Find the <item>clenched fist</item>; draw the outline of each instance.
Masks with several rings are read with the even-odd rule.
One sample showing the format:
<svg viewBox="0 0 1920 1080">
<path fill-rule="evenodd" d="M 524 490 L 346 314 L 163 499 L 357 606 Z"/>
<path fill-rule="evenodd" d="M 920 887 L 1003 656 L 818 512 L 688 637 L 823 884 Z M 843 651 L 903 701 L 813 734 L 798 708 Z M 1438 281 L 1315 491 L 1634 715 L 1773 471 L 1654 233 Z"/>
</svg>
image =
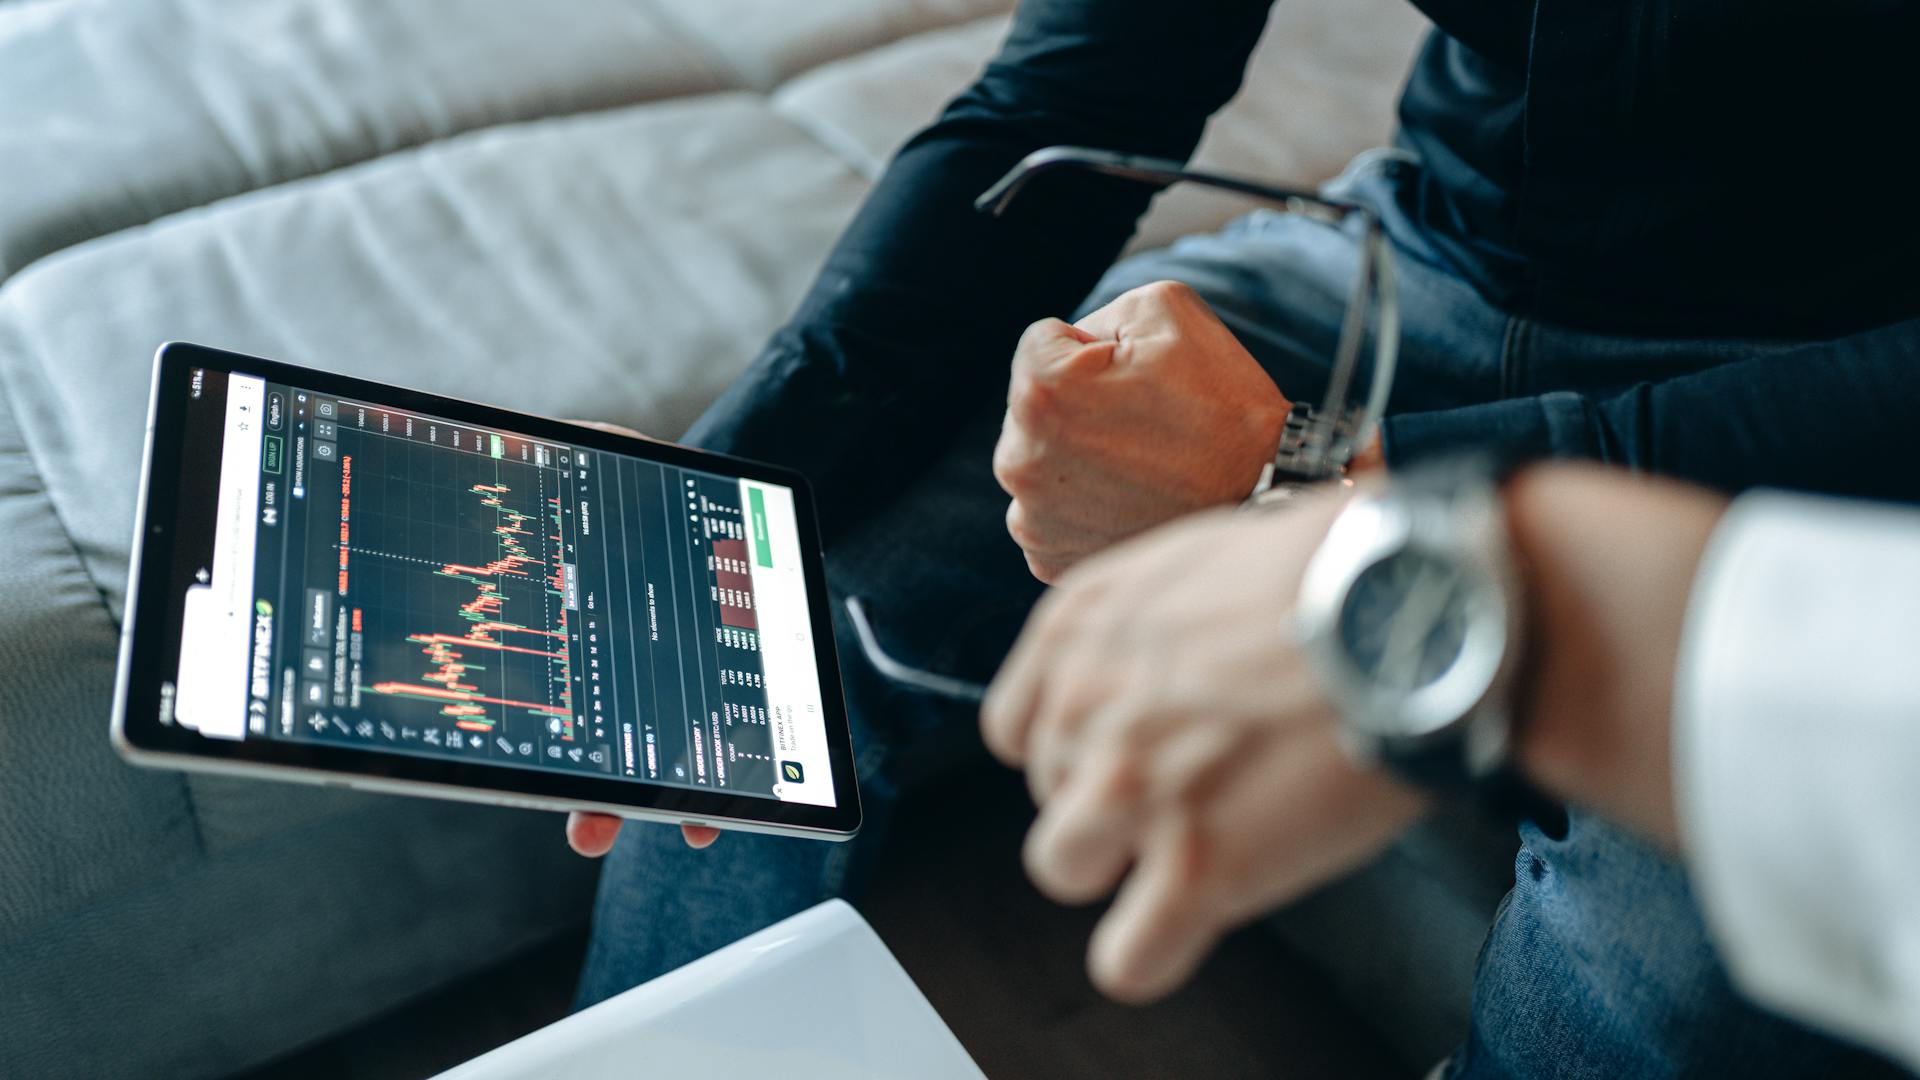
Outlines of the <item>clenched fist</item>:
<svg viewBox="0 0 1920 1080">
<path fill-rule="evenodd" d="M 1160 282 L 1129 291 L 1073 326 L 1055 318 L 1035 323 L 1024 333 L 1014 356 L 1006 419 L 993 459 L 995 477 L 1012 498 L 1006 524 L 1036 577 L 1049 584 L 1077 561 L 1131 535 L 1200 508 L 1234 502 L 1249 493 L 1276 447 L 1290 405 L 1271 379 L 1197 294 L 1176 282 Z"/>
</svg>

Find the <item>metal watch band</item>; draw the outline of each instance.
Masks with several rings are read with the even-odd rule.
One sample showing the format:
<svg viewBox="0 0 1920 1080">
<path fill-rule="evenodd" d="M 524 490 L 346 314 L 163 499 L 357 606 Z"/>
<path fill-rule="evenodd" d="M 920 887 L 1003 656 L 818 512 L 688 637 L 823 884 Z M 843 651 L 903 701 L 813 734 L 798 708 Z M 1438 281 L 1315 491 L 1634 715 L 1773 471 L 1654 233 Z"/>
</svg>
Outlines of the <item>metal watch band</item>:
<svg viewBox="0 0 1920 1080">
<path fill-rule="evenodd" d="M 1278 445 L 1271 465 L 1275 482 L 1295 482 L 1310 483 L 1329 478 L 1315 473 L 1308 464 L 1312 459 L 1308 452 L 1307 441 L 1310 430 L 1319 418 L 1314 405 L 1297 401 L 1291 407 L 1283 426 Z"/>
<path fill-rule="evenodd" d="M 1320 416 L 1314 405 L 1304 402 L 1293 402 L 1284 423 L 1273 459 L 1266 463 L 1252 491 L 1241 505 L 1247 509 L 1268 508 L 1283 505 L 1311 486 L 1340 476 L 1344 470 L 1344 462 L 1328 473 L 1323 467 L 1317 473 L 1312 463 L 1318 456 L 1310 452 L 1309 436 Z"/>
</svg>

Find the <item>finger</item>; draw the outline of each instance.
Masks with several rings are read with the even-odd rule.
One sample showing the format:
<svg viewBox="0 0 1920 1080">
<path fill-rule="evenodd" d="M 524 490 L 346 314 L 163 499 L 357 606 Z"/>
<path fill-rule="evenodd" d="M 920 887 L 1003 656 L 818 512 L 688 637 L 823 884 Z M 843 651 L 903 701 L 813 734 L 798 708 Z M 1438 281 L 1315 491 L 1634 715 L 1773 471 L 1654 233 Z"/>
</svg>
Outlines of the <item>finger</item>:
<svg viewBox="0 0 1920 1080">
<path fill-rule="evenodd" d="M 1042 370 L 1085 345 L 1099 342 L 1101 338 L 1059 318 L 1046 318 L 1033 323 L 1023 332 L 1015 349 L 1013 367 L 1015 373 L 1030 373 Z"/>
<path fill-rule="evenodd" d="M 1373 769 L 1355 765 L 1340 745 L 1331 719 L 1309 730 L 1276 740 L 1255 756 L 1253 767 L 1224 781 L 1199 810 L 1214 841 L 1210 851 L 1209 891 L 1223 924 L 1232 925 L 1293 899 L 1370 859 L 1425 810 L 1425 799 Z"/>
<path fill-rule="evenodd" d="M 1025 553 L 1024 557 L 1030 573 L 1036 580 L 1045 585 L 1054 585 L 1072 565 L 1069 563 L 1057 563 Z"/>
<path fill-rule="evenodd" d="M 1183 283 L 1170 280 L 1161 280 L 1131 289 L 1074 323 L 1077 329 L 1103 339 L 1119 339 L 1130 332 L 1136 335 L 1154 326 L 1163 324 L 1170 313 L 1176 309 L 1194 307 L 1210 312 L 1210 308 L 1194 289 Z"/>
<path fill-rule="evenodd" d="M 1111 366 L 1118 343 L 1074 344 L 1070 348 L 1027 361 L 1015 369 L 1010 378 L 1007 399 L 1007 413 L 1015 430 L 1041 441 L 1082 427 L 1089 407 L 1087 379 Z"/>
<path fill-rule="evenodd" d="M 1043 691 L 1049 657 L 1061 632 L 1057 614 L 1057 596 L 1052 593 L 1041 598 L 984 696 L 981 711 L 981 732 L 986 746 L 1002 763 L 1017 767 L 1024 762 L 1031 722 Z"/>
<path fill-rule="evenodd" d="M 1018 496 L 1021 492 L 1033 490 L 1044 481 L 1047 460 L 1041 442 L 1031 436 L 1021 423 L 1014 419 L 1010 408 L 990 459 L 991 470 L 999 487 L 1010 496 Z"/>
<path fill-rule="evenodd" d="M 621 819 L 610 815 L 575 811 L 569 813 L 566 828 L 566 837 L 570 846 L 577 853 L 588 858 L 597 858 L 604 855 L 612 848 L 621 826 Z"/>
<path fill-rule="evenodd" d="M 682 824 L 681 828 L 684 841 L 689 847 L 697 850 L 709 847 L 719 838 L 720 830 L 711 827 Z"/>
<path fill-rule="evenodd" d="M 1111 725 L 1114 715 L 1125 715 L 1132 710 L 1107 708 L 1115 699 L 1125 697 L 1120 687 L 1114 682 L 1094 683 L 1081 678 L 1041 701 L 1032 720 L 1027 753 L 1027 778 L 1030 793 L 1037 806 L 1045 806 L 1082 762 L 1083 733 L 1103 724 L 1102 712 L 1110 714 L 1103 722 Z M 1098 668 L 1100 657 L 1087 655 L 1084 648 L 1074 657 L 1063 647 L 1051 662 L 1056 671 L 1082 672 Z"/>
<path fill-rule="evenodd" d="M 574 419 L 567 422 L 578 425 L 616 434 L 653 441 L 657 441 L 635 429 L 610 422 L 580 419 Z"/>
<path fill-rule="evenodd" d="M 1101 754 L 1072 775 L 1030 829 L 1022 853 L 1029 877 L 1042 892 L 1060 903 L 1087 903 L 1112 891 L 1133 855 L 1144 816 L 1143 782 L 1129 754 L 1114 752 Z"/>
<path fill-rule="evenodd" d="M 1009 380 L 1008 403 L 1016 418 L 1031 423 L 1042 423 L 1056 409 L 1056 400 L 1050 392 L 1065 382 L 1097 373 L 1113 364 L 1119 342 L 1091 334 L 1057 319 L 1048 319 L 1030 326 L 1016 349 Z"/>
<path fill-rule="evenodd" d="M 1224 929 L 1217 913 L 1199 890 L 1204 854 L 1194 828 L 1178 816 L 1154 827 L 1143 842 L 1138 861 L 1112 906 L 1095 929 L 1089 949 L 1088 968 L 1091 979 L 1101 991 L 1121 1002 L 1143 1003 L 1160 998 L 1186 981 Z"/>
<path fill-rule="evenodd" d="M 1147 797 L 1158 804 L 1198 805 L 1214 794 L 1240 761 L 1252 754 L 1268 733 L 1260 726 L 1229 722 L 1188 724 L 1170 733 L 1143 728 L 1133 733 L 1137 742 L 1151 740 L 1151 765 L 1143 771 Z"/>
<path fill-rule="evenodd" d="M 1030 568 L 1037 572 L 1042 565 L 1061 571 L 1086 555 L 1090 549 L 1086 542 L 1087 530 L 1076 527 L 1071 521 L 1043 511 L 1035 512 L 1029 500 L 1017 497 L 1010 501 L 1004 518 L 1008 535 L 1028 558 Z"/>
</svg>

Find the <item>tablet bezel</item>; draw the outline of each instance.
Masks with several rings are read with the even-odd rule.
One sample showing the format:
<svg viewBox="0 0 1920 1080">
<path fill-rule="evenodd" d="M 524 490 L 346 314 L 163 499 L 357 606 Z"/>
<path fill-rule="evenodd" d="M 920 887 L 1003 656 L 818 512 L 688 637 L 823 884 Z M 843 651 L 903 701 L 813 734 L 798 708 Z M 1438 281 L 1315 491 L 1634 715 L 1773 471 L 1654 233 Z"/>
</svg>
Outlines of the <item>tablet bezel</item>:
<svg viewBox="0 0 1920 1080">
<path fill-rule="evenodd" d="M 780 467 L 190 343 L 169 342 L 156 353 L 112 730 L 115 746 L 138 763 L 271 775 L 309 781 L 337 777 L 357 787 L 513 805 L 589 809 L 636 817 L 840 839 L 858 832 L 861 816 L 851 737 L 839 672 L 821 544 L 810 486 L 802 475 Z M 300 388 L 533 438 L 790 487 L 793 492 L 835 797 L 832 807 L 627 780 L 261 738 L 222 740 L 160 722 L 161 686 L 176 676 L 183 627 L 169 620 L 173 605 L 163 601 L 185 586 L 171 575 L 179 524 L 179 496 L 188 467 L 215 464 L 186 462 L 184 440 L 191 371 L 197 368 L 244 374 Z"/>
</svg>

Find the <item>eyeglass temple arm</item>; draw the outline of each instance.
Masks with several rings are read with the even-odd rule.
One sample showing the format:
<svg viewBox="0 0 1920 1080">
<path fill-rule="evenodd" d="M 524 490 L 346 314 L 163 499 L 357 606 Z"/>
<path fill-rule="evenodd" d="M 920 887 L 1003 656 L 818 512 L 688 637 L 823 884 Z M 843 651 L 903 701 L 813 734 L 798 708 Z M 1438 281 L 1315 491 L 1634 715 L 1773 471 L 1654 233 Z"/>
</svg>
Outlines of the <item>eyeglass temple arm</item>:
<svg viewBox="0 0 1920 1080">
<path fill-rule="evenodd" d="M 1330 212 L 1341 217 L 1361 210 L 1357 205 L 1328 199 L 1315 193 L 1277 186 L 1239 177 L 1185 168 L 1181 162 L 1084 147 L 1054 146 L 1032 152 L 973 202 L 976 209 L 996 217 L 1002 215 L 1028 183 L 1041 173 L 1069 167 L 1163 187 L 1186 181 L 1282 203 L 1295 212 Z"/>
<path fill-rule="evenodd" d="M 1369 217 L 1361 243 L 1360 262 L 1346 305 L 1328 385 L 1307 445 L 1317 449 L 1306 465 L 1309 475 L 1332 476 L 1352 457 L 1357 439 L 1366 438 L 1365 432 L 1345 430 L 1348 399 L 1365 331 L 1368 303 L 1375 295 L 1380 255 L 1378 246 L 1379 230 L 1377 224 Z"/>
<path fill-rule="evenodd" d="M 894 682 L 913 687 L 947 698 L 976 703 L 983 700 L 987 687 L 983 684 L 914 667 L 899 661 L 884 649 L 874 632 L 862 601 L 858 596 L 845 598 L 844 605 L 866 659 L 881 675 Z"/>
</svg>

